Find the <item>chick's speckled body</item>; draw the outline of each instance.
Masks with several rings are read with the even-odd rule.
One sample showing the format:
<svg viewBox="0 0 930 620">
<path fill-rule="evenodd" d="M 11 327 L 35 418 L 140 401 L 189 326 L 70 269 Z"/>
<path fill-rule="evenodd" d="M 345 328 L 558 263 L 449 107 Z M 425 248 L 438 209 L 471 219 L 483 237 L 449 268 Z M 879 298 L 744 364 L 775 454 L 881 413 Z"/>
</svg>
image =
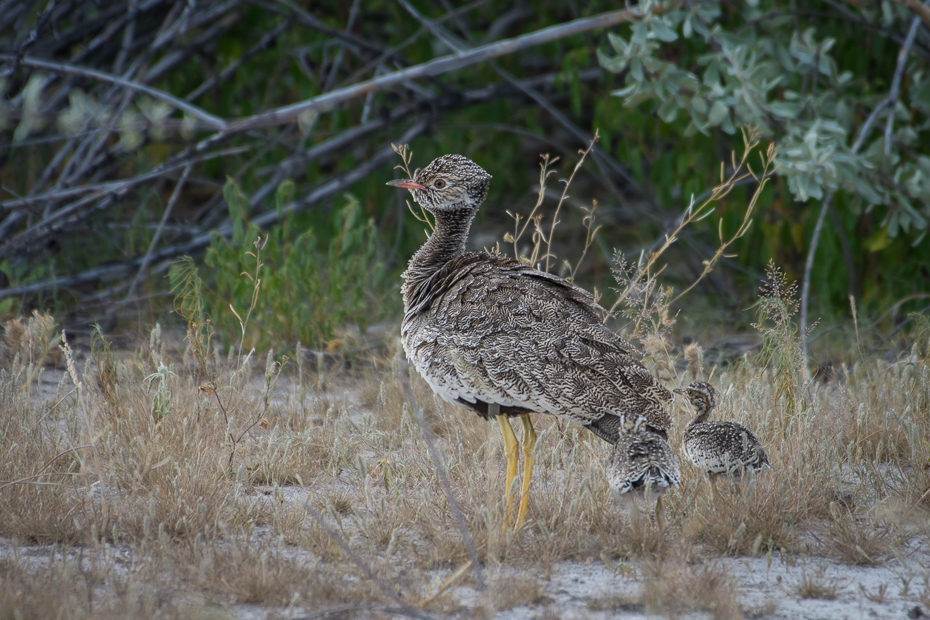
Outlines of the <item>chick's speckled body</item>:
<svg viewBox="0 0 930 620">
<path fill-rule="evenodd" d="M 640 430 L 643 421 L 638 421 L 637 426 L 629 432 L 621 434 L 610 455 L 607 466 L 607 477 L 611 489 L 621 497 L 648 494 L 654 498 L 660 498 L 670 487 L 680 487 L 680 463 L 667 441 L 655 433 Z"/>
<path fill-rule="evenodd" d="M 683 390 L 679 389 L 673 390 L 677 393 L 685 395 L 697 413 L 685 430 L 683 444 L 686 455 L 700 470 L 712 477 L 723 475 L 733 478 L 739 478 L 744 471 L 759 471 L 769 467 L 768 457 L 762 445 L 751 431 L 738 423 L 727 421 L 708 421 L 708 417 L 717 404 L 717 392 L 713 386 L 708 383 L 699 381 L 691 384 Z"/>
</svg>

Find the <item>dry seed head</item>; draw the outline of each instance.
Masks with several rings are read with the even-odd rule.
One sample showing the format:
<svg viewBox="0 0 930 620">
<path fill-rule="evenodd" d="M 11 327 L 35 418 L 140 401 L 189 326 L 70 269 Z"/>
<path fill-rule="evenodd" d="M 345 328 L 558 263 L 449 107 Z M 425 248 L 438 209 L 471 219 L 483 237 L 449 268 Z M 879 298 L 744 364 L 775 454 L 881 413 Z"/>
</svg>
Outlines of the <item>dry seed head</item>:
<svg viewBox="0 0 930 620">
<path fill-rule="evenodd" d="M 693 341 L 685 346 L 683 353 L 687 366 L 687 370 L 691 377 L 696 379 L 702 375 L 703 363 L 703 351 L 699 344 Z"/>
</svg>

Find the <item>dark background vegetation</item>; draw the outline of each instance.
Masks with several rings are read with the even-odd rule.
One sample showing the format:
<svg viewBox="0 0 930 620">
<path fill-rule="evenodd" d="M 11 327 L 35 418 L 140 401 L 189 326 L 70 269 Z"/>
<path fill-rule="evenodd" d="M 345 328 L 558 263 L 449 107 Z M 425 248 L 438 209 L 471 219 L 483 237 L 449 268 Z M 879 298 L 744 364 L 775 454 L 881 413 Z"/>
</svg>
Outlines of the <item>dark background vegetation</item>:
<svg viewBox="0 0 930 620">
<path fill-rule="evenodd" d="M 927 8 L 915 2 L 643 2 L 652 54 L 666 64 L 649 64 L 637 83 L 627 61 L 616 61 L 607 31 L 635 41 L 638 19 L 561 38 L 430 77 L 407 81 L 302 114 L 270 119 L 258 115 L 464 50 L 621 8 L 608 2 L 398 2 L 394 1 L 128 0 L 91 2 L 0 0 L 0 185 L 0 319 L 48 308 L 72 331 L 97 322 L 108 330 L 161 320 L 172 305 L 168 268 L 183 254 L 195 256 L 211 314 L 221 334 L 238 340 L 239 324 L 226 310 L 231 302 L 240 314 L 250 308 L 255 257 L 248 255 L 257 234 L 270 239 L 260 255 L 263 293 L 253 314 L 267 345 L 323 348 L 352 329 L 399 318 L 398 274 L 424 238 L 423 225 L 406 212 L 405 197 L 383 184 L 398 175 L 390 143 L 410 143 L 417 167 L 446 152 L 465 153 L 495 177 L 472 237 L 474 247 L 493 247 L 514 224 L 507 211 L 527 214 L 537 199 L 539 154 L 560 157 L 558 178 L 567 178 L 595 129 L 600 133 L 599 151 L 586 161 L 573 184 L 554 243 L 558 257 L 576 261 L 584 242 L 583 211 L 596 200 L 600 231 L 577 278 L 611 298 L 610 259 L 616 247 L 633 260 L 675 227 L 690 198 L 711 190 L 741 144 L 736 128 L 749 117 L 778 148 L 784 166 L 761 195 L 751 228 L 707 279 L 680 303 L 682 335 L 716 336 L 748 327 L 759 281 L 772 258 L 793 279 L 801 281 L 818 218 L 824 220 L 809 278 L 810 317 L 827 327 L 848 320 L 853 295 L 861 329 L 877 344 L 912 312 L 926 310 L 930 253 L 925 239 L 930 152 Z M 768 66 L 759 117 L 740 112 L 739 93 L 756 87 L 733 74 L 721 78 L 722 113 L 695 132 L 701 97 L 712 107 L 714 92 L 695 95 L 674 84 L 674 68 L 705 78 L 709 55 L 732 49 L 761 58 L 795 58 Z M 735 188 L 709 218 L 686 230 L 667 257 L 664 281 L 680 289 L 697 277 L 723 235 L 737 230 L 755 186 L 750 182 Z M 655 96 L 629 100 L 611 93 L 668 78 L 680 100 L 670 108 Z M 790 180 L 807 157 L 825 168 L 802 201 Z M 831 122 L 841 129 L 815 136 L 811 153 L 791 154 L 809 130 Z M 563 186 L 551 177 L 548 216 Z M 210 121 L 246 119 L 234 132 Z M 896 119 L 882 154 L 888 109 Z M 850 333 L 843 328 L 818 344 L 841 341 Z M 828 169 L 835 161 L 843 169 L 831 179 Z M 180 110 L 182 100 L 204 114 Z M 169 96 L 140 92 L 139 84 Z"/>
</svg>

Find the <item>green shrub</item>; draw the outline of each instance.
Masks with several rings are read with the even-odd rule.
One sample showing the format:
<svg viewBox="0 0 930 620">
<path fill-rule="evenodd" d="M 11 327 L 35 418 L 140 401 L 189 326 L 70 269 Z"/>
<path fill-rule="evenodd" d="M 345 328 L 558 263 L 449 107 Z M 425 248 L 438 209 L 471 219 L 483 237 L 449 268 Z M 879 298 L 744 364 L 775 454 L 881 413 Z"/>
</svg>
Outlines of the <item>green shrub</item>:
<svg viewBox="0 0 930 620">
<path fill-rule="evenodd" d="M 230 178 L 223 189 L 234 226 L 231 240 L 215 234 L 204 259 L 214 285 L 205 291 L 205 311 L 212 317 L 218 333 L 229 343 L 243 338 L 244 347 L 273 347 L 279 351 L 290 348 L 297 340 L 314 348 L 328 343 L 345 327 L 356 326 L 363 332 L 376 309 L 385 273 L 384 265 L 378 260 L 374 221 L 364 217 L 358 199 L 346 193 L 343 205 L 336 211 L 334 230 L 321 233 L 321 240 L 312 228 L 293 236 L 294 217 L 290 214 L 266 233 L 248 222 L 248 201 Z M 294 183 L 286 182 L 279 187 L 277 198 L 279 213 L 290 201 Z M 242 335 L 242 323 L 248 323 L 247 313 L 259 326 Z"/>
</svg>

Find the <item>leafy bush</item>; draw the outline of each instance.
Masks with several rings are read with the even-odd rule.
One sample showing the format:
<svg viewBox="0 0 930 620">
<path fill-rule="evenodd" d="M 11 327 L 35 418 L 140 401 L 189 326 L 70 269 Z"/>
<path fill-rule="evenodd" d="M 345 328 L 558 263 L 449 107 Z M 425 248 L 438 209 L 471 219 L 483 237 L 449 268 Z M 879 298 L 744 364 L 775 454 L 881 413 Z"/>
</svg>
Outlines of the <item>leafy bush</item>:
<svg viewBox="0 0 930 620">
<path fill-rule="evenodd" d="M 905 263 L 911 260 L 926 261 L 926 244 L 921 245 L 930 223 L 930 153 L 927 149 L 930 111 L 930 70 L 920 18 L 900 3 L 866 2 L 837 11 L 836 3 L 806 3 L 802 11 L 796 3 L 754 0 L 743 3 L 671 3 L 647 0 L 639 4 L 640 17 L 619 33 L 608 35 L 612 51 L 598 50 L 599 64 L 624 78 L 624 86 L 613 92 L 627 108 L 616 115 L 630 123 L 630 115 L 657 116 L 643 130 L 677 137 L 665 156 L 651 159 L 653 181 L 657 174 L 669 175 L 687 193 L 697 176 L 686 168 L 694 165 L 699 175 L 715 175 L 719 140 L 743 125 L 751 125 L 778 147 L 778 178 L 759 206 L 771 212 L 740 245 L 740 261 L 760 271 L 771 257 L 795 272 L 805 255 L 813 256 L 824 232 L 811 284 L 823 308 L 828 300 L 837 310 L 846 305 L 850 294 L 871 303 L 886 295 L 900 297 L 911 291 L 913 279 L 924 277 Z M 724 228 L 734 227 L 736 215 L 725 215 Z M 601 125 L 607 141 L 616 130 Z M 661 200 L 673 198 L 659 190 Z"/>
<path fill-rule="evenodd" d="M 249 313 L 261 328 L 247 332 L 242 340 L 245 347 L 288 349 L 298 341 L 313 347 L 331 342 L 341 328 L 356 325 L 364 331 L 377 306 L 377 292 L 386 272 L 377 257 L 374 221 L 363 216 L 358 200 L 346 193 L 343 206 L 336 211 L 334 230 L 320 241 L 312 228 L 293 236 L 293 216 L 286 216 L 281 225 L 272 227 L 266 236 L 247 220 L 249 201 L 230 178 L 224 190 L 233 226 L 232 239 L 215 234 L 205 256 L 205 264 L 213 270 L 214 287 L 205 292 L 205 310 L 213 320 L 218 333 L 229 342 L 241 339 L 243 318 Z M 291 198 L 294 184 L 286 181 L 277 190 L 277 208 L 281 211 Z"/>
</svg>

